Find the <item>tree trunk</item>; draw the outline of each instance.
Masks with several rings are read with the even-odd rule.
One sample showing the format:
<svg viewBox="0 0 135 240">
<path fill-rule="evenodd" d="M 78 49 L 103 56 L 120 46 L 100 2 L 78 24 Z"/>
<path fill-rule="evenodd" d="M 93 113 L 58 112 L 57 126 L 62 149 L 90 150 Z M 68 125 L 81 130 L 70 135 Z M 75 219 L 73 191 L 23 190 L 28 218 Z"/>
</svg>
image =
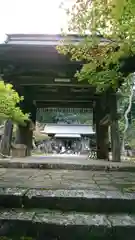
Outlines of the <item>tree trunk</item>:
<svg viewBox="0 0 135 240">
<path fill-rule="evenodd" d="M 130 86 L 129 101 L 128 106 L 124 114 L 125 126 L 123 134 L 123 137 L 121 147 L 121 151 L 124 156 L 125 154 L 125 141 L 126 135 L 129 125 L 128 114 L 130 113 L 132 105 L 133 95 L 134 97 L 134 92 L 133 83 L 131 84 L 132 83 L 128 83 Z"/>
<path fill-rule="evenodd" d="M 3 138 L 2 136 L 1 147 L 1 154 L 4 156 L 9 156 L 10 154 L 11 145 L 12 137 L 13 128 L 13 124 L 11 120 L 7 120 L 5 124 L 4 133 Z"/>
</svg>

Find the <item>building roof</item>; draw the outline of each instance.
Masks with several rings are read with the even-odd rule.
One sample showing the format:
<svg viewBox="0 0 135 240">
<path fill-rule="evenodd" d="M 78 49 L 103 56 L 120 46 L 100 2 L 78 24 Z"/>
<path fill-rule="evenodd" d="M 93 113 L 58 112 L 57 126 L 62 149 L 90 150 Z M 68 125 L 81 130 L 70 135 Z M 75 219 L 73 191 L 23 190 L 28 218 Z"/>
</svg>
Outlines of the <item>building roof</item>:
<svg viewBox="0 0 135 240">
<path fill-rule="evenodd" d="M 43 131 L 42 132 L 42 133 L 51 134 L 71 134 L 71 135 L 75 134 L 90 135 L 95 134 L 95 132 L 93 130 L 92 126 L 88 125 L 74 125 L 58 124 L 46 124 Z"/>
<path fill-rule="evenodd" d="M 58 138 L 81 138 L 81 135 L 79 134 L 55 134 L 55 137 Z"/>
<path fill-rule="evenodd" d="M 58 43 L 64 40 L 65 40 L 64 44 L 68 44 L 72 42 L 74 44 L 80 43 L 84 38 L 85 37 L 91 37 L 91 35 L 90 34 L 83 37 L 76 34 L 69 34 L 65 36 L 65 37 L 60 34 L 7 34 L 7 38 L 5 43 L 8 44 L 14 44 L 19 45 L 17 44 L 36 45 L 54 45 L 54 46 L 58 45 Z M 99 37 L 100 41 L 100 43 L 106 43 L 111 42 L 111 40 L 103 38 L 102 36 L 98 35 L 96 36 Z"/>
</svg>

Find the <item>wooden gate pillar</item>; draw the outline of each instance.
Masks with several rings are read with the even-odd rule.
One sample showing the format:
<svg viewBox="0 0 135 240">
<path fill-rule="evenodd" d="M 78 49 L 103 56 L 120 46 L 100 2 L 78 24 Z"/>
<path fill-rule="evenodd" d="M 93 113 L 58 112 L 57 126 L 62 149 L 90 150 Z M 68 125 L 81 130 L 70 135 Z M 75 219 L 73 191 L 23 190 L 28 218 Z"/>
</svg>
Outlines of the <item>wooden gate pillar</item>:
<svg viewBox="0 0 135 240">
<path fill-rule="evenodd" d="M 99 159 L 108 160 L 109 158 L 109 148 L 108 133 L 108 127 L 107 125 L 103 126 L 100 126 L 100 124 L 97 124 L 96 128 L 97 146 L 97 158 Z"/>
<path fill-rule="evenodd" d="M 26 126 L 20 126 L 19 124 L 16 134 L 16 138 L 15 143 L 18 144 L 22 144 L 26 145 L 26 156 L 30 156 L 31 155 L 32 145 L 33 132 L 35 121 L 36 123 L 36 106 L 34 104 L 27 101 L 24 101 L 22 106 L 21 107 L 22 111 L 25 113 L 29 113 L 30 115 L 30 120 L 32 121 L 28 122 L 27 122 Z"/>
<path fill-rule="evenodd" d="M 31 154 L 32 147 L 32 143 L 33 129 L 31 127 L 31 122 L 30 122 L 24 127 L 25 126 L 20 126 L 19 124 L 16 134 L 16 144 L 24 144 L 26 147 L 26 156 L 30 156 Z"/>
<path fill-rule="evenodd" d="M 4 135 L 2 136 L 1 145 L 1 151 L 2 157 L 6 156 L 5 157 L 10 155 L 11 143 L 12 139 L 13 125 L 12 121 L 10 119 L 5 122 L 4 131 Z"/>
<path fill-rule="evenodd" d="M 96 135 L 97 153 L 97 158 L 100 159 L 108 160 L 109 158 L 109 143 L 108 126 L 108 122 L 106 123 L 102 122 L 102 121 L 105 117 L 107 113 L 107 109 L 104 101 L 104 105 L 102 99 L 103 98 L 99 98 L 96 102 L 95 110 L 95 114 L 96 130 Z"/>
<path fill-rule="evenodd" d="M 119 127 L 118 122 L 117 105 L 117 101 L 116 94 L 110 94 L 110 119 L 111 135 L 111 141 L 112 157 L 112 161 L 116 162 L 120 162 L 120 144 Z"/>
</svg>

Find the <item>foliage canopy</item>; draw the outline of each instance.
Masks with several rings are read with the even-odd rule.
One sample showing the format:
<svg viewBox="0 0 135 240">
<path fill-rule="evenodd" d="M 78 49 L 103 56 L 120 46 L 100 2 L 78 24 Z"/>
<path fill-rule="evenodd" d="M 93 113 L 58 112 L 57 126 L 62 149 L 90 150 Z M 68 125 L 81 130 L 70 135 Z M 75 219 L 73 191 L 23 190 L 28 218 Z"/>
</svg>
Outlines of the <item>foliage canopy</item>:
<svg viewBox="0 0 135 240">
<path fill-rule="evenodd" d="M 5 84 L 4 81 L 0 80 L 0 119 L 6 120 L 7 119 L 11 119 L 12 121 L 22 125 L 26 124 L 25 123 L 25 121 L 27 121 L 29 116 L 28 114 L 24 114 L 21 110 L 17 105 L 23 100 L 23 97 L 19 97 L 18 93 L 14 90 L 12 85 L 10 84 Z"/>
<path fill-rule="evenodd" d="M 67 54 L 71 56 L 71 59 L 82 61 L 84 62 L 83 66 L 80 72 L 76 73 L 78 80 L 87 80 L 91 85 L 95 86 L 98 91 L 103 91 L 108 88 L 111 87 L 115 89 L 119 88 L 119 80 L 127 81 L 127 77 L 124 77 L 120 71 L 120 61 L 118 60 L 125 58 L 126 56 L 130 56 L 134 55 L 135 51 L 135 46 L 134 42 L 135 36 L 135 1 L 133 0 L 76 0 L 71 9 L 67 9 L 67 13 L 69 17 L 68 28 L 69 33 L 73 32 L 81 35 L 85 36 L 83 41 L 80 44 L 76 45 L 71 44 L 67 45 L 61 45 L 57 47 L 58 51 L 63 54 Z"/>
</svg>

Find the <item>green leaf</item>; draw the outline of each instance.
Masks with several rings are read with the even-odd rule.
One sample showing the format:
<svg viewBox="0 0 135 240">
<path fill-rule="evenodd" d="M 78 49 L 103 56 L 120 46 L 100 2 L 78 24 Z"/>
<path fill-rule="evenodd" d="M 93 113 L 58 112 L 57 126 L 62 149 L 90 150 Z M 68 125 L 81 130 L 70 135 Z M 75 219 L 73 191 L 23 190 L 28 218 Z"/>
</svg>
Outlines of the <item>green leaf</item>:
<svg viewBox="0 0 135 240">
<path fill-rule="evenodd" d="M 29 120 L 29 116 L 28 114 L 24 114 L 18 106 L 17 108 L 17 104 L 19 104 L 23 99 L 23 97 L 20 97 L 16 91 L 14 90 L 12 85 L 10 84 L 5 84 L 4 81 L 0 80 L 0 118 L 3 119 L 12 119 L 14 123 L 15 122 L 18 123 L 22 125 L 25 125 L 25 121 L 27 121 Z"/>
<path fill-rule="evenodd" d="M 89 1 L 83 0 L 79 0 L 74 3 L 72 8 L 68 10 L 68 14 L 69 20 L 68 25 L 68 29 L 72 31 L 76 32 L 80 35 L 84 36 L 84 40 L 76 46 L 71 43 L 65 46 L 65 40 L 61 45 L 56 48 L 62 54 L 70 56 L 70 58 L 76 60 L 76 61 L 80 60 L 85 62 L 80 72 L 77 72 L 75 76 L 77 77 L 79 81 L 86 80 L 98 90 L 103 91 L 112 86 L 115 90 L 119 85 L 119 78 L 126 82 L 129 76 L 125 77 L 119 72 L 120 66 L 120 59 L 126 56 L 130 56 L 135 54 L 135 0 L 97 0 Z M 100 34 L 106 39 L 111 40 L 110 42 L 100 41 L 99 34 Z M 90 33 L 86 38 L 85 33 Z"/>
</svg>

